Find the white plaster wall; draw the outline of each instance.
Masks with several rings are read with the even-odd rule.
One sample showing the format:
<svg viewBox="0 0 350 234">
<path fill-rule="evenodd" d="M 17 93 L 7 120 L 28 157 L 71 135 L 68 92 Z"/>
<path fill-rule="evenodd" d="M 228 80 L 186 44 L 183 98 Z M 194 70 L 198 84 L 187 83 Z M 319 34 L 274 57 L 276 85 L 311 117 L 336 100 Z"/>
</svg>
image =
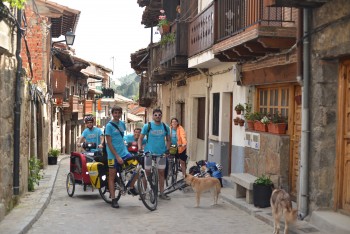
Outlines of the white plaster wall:
<svg viewBox="0 0 350 234">
<path fill-rule="evenodd" d="M 204 9 L 212 2 L 214 1 L 212 0 L 199 0 L 198 3 L 198 12 L 200 12 Z"/>
</svg>

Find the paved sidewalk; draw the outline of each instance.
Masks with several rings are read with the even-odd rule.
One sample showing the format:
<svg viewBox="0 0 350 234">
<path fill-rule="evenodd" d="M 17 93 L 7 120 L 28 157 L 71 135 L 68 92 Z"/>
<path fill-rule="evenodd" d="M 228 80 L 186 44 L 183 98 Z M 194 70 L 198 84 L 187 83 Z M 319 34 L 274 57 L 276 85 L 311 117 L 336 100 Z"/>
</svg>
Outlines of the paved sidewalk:
<svg viewBox="0 0 350 234">
<path fill-rule="evenodd" d="M 13 234 L 26 233 L 41 215 L 47 206 L 49 204 L 57 174 L 60 165 L 60 161 L 65 158 L 70 157 L 67 155 L 60 155 L 58 159 L 57 165 L 48 165 L 43 174 L 44 178 L 40 181 L 39 186 L 36 186 L 34 192 L 28 192 L 20 198 L 20 202 L 0 223 L 0 233 Z"/>
</svg>

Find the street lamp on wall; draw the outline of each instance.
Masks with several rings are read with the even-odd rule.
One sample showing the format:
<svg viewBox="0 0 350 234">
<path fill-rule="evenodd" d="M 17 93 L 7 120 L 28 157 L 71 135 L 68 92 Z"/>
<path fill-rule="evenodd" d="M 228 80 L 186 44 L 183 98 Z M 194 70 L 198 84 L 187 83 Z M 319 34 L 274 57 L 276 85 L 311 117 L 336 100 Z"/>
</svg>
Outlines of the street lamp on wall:
<svg viewBox="0 0 350 234">
<path fill-rule="evenodd" d="M 65 35 L 65 40 L 56 41 L 52 43 L 52 48 L 55 43 L 66 42 L 66 43 L 68 46 L 72 46 L 74 43 L 75 38 L 75 34 L 73 33 L 71 29 L 69 30 L 71 31 L 67 31 Z"/>
</svg>

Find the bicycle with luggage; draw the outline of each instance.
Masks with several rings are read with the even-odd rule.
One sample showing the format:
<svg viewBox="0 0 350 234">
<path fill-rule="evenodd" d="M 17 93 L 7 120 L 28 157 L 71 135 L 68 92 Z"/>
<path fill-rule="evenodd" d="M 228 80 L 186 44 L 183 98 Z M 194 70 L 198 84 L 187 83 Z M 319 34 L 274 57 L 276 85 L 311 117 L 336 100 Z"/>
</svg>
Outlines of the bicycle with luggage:
<svg viewBox="0 0 350 234">
<path fill-rule="evenodd" d="M 115 183 L 116 194 L 115 199 L 119 200 L 123 196 L 128 194 L 135 196 L 139 196 L 145 207 L 151 211 L 155 211 L 157 207 L 158 181 L 158 174 L 155 174 L 153 169 L 149 177 L 147 176 L 145 171 L 142 166 L 141 162 L 142 162 L 144 157 L 148 157 L 148 153 L 141 153 L 141 154 L 124 159 L 124 163 L 116 174 Z M 104 201 L 108 203 L 112 203 L 108 185 L 107 186 L 100 188 L 99 192 Z M 108 172 L 107 176 L 102 179 L 108 184 Z M 135 186 L 133 190 L 131 190 L 131 186 Z"/>
</svg>

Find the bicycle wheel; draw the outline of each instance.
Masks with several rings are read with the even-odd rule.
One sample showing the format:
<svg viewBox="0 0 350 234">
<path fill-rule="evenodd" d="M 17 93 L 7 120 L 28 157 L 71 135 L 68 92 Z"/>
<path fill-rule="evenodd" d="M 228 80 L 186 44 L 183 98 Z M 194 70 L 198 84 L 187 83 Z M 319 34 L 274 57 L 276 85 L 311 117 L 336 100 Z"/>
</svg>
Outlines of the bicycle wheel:
<svg viewBox="0 0 350 234">
<path fill-rule="evenodd" d="M 75 181 L 73 173 L 69 172 L 67 175 L 66 183 L 66 187 L 68 195 L 71 197 L 74 195 L 75 189 Z"/>
<path fill-rule="evenodd" d="M 175 175 L 174 172 L 175 172 L 174 168 L 175 166 L 174 159 L 169 159 L 168 167 L 168 171 L 166 177 L 166 186 L 170 186 L 171 185 L 175 182 L 174 179 Z"/>
<path fill-rule="evenodd" d="M 178 181 L 166 188 L 165 188 L 163 193 L 166 195 L 171 193 L 177 190 L 182 189 L 188 186 L 185 182 L 184 179 L 182 179 Z"/>
<path fill-rule="evenodd" d="M 158 179 L 159 181 L 158 173 L 158 169 L 154 166 L 152 166 L 151 171 L 151 182 L 152 188 L 154 192 L 155 195 L 156 193 L 156 197 L 157 199 L 158 191 Z"/>
<path fill-rule="evenodd" d="M 100 188 L 99 189 L 99 193 L 101 197 L 105 202 L 110 204 L 112 201 L 112 200 L 109 188 L 107 182 L 107 185 Z M 118 202 L 121 196 L 121 193 L 122 189 L 121 189 L 119 184 L 116 181 L 115 183 L 115 198 L 116 198 Z"/>
<path fill-rule="evenodd" d="M 138 191 L 141 199 L 146 208 L 152 211 L 156 210 L 157 206 L 157 193 L 155 193 L 152 185 L 148 179 L 147 181 L 147 175 L 146 177 L 145 171 L 140 171 L 139 176 L 137 182 Z"/>
</svg>

